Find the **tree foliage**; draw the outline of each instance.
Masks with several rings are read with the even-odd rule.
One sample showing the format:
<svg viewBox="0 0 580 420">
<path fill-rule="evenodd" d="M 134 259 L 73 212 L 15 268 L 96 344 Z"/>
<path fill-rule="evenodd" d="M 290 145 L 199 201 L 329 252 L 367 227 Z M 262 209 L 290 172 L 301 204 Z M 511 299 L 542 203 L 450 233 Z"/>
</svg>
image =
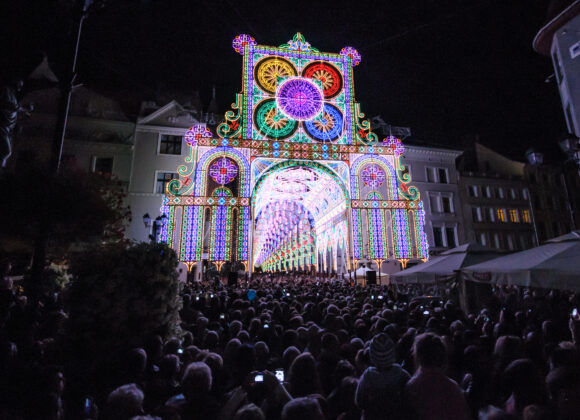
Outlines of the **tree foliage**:
<svg viewBox="0 0 580 420">
<path fill-rule="evenodd" d="M 121 355 L 129 349 L 143 345 L 143 340 L 152 335 L 159 335 L 164 338 L 179 334 L 179 311 L 181 307 L 177 269 L 178 260 L 175 251 L 163 244 L 141 243 L 127 247 L 122 244 L 116 244 L 86 251 L 72 259 L 71 264 L 72 279 L 66 301 L 69 308 L 69 319 L 67 335 L 70 340 L 71 354 L 74 354 L 82 370 L 111 365 L 109 355 Z"/>
<path fill-rule="evenodd" d="M 3 197 L 0 207 L 0 235 L 3 239 L 14 238 L 29 245 L 33 242 L 42 223 L 48 227 L 52 255 L 58 257 L 65 253 L 72 243 L 87 241 L 120 241 L 123 236 L 125 224 L 131 214 L 124 201 L 126 195 L 124 186 L 118 181 L 104 178 L 98 175 L 76 171 L 64 171 L 57 175 L 52 175 L 41 167 L 26 171 L 3 172 L 0 178 L 0 196 Z"/>
</svg>

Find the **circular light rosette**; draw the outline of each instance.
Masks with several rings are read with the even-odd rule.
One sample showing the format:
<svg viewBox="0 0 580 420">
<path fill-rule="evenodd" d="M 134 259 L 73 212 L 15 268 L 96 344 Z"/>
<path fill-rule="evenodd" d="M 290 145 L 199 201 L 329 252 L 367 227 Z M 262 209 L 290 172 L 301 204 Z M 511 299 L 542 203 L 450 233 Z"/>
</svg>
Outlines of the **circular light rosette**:
<svg viewBox="0 0 580 420">
<path fill-rule="evenodd" d="M 297 76 L 297 72 L 293 64 L 287 60 L 279 57 L 270 57 L 262 60 L 255 65 L 254 78 L 259 87 L 263 90 L 269 93 L 275 93 L 279 78 L 288 78 Z"/>
<path fill-rule="evenodd" d="M 306 120 L 311 119 L 321 112 L 323 105 L 323 94 L 321 89 L 311 80 L 298 77 L 285 79 L 278 87 L 276 95 L 276 102 L 280 111 L 289 118 L 296 120 Z"/>
<path fill-rule="evenodd" d="M 307 134 L 313 139 L 319 141 L 335 141 L 342 135 L 344 119 L 342 114 L 335 106 L 328 104 L 324 104 L 322 112 L 318 116 L 311 120 L 304 122 L 304 128 Z"/>
<path fill-rule="evenodd" d="M 386 179 L 386 175 L 382 168 L 375 164 L 370 164 L 364 168 L 361 172 L 362 181 L 365 186 L 374 187 L 378 187 L 382 186 Z"/>
<path fill-rule="evenodd" d="M 297 121 L 289 118 L 280 111 L 277 107 L 275 99 L 267 99 L 258 104 L 255 108 L 254 115 L 254 123 L 258 130 L 265 136 L 272 139 L 284 139 L 290 137 L 297 129 L 298 125 Z"/>
<path fill-rule="evenodd" d="M 351 59 L 351 64 L 353 67 L 358 65 L 361 61 L 361 56 L 359 52 L 354 48 L 349 46 L 347 46 L 340 50 L 340 55 L 347 56 Z"/>
<path fill-rule="evenodd" d="M 256 45 L 256 41 L 255 40 L 252 36 L 245 34 L 238 34 L 234 39 L 232 43 L 232 44 L 233 49 L 241 55 L 245 54 L 244 53 L 244 47 L 247 45 Z"/>
<path fill-rule="evenodd" d="M 222 157 L 217 159 L 214 163 L 212 163 L 209 169 L 209 174 L 214 181 L 219 184 L 223 185 L 227 184 L 231 182 L 237 177 L 238 173 L 238 168 L 234 161 L 226 157 Z"/>
<path fill-rule="evenodd" d="M 304 68 L 303 73 L 304 77 L 316 80 L 320 82 L 323 90 L 324 96 L 327 99 L 333 98 L 341 92 L 343 87 L 343 79 L 338 69 L 329 63 L 325 62 L 314 62 Z"/>
</svg>

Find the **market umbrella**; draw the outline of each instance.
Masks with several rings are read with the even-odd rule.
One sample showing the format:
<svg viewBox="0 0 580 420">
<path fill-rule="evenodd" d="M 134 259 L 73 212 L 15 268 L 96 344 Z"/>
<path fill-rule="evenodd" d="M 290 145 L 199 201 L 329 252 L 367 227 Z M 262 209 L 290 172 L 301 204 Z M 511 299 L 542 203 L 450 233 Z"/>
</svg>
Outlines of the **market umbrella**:
<svg viewBox="0 0 580 420">
<path fill-rule="evenodd" d="M 504 256 L 478 264 L 467 266 L 462 270 L 465 279 L 482 283 L 514 285 L 527 287 L 548 288 L 580 291 L 580 231 L 576 230 L 548 241 L 543 245 L 523 251 Z"/>
<path fill-rule="evenodd" d="M 444 252 L 438 256 L 431 258 L 428 262 L 417 265 L 390 276 L 391 281 L 397 283 L 413 283 L 430 284 L 451 279 L 456 275 L 456 272 L 465 266 L 474 264 L 495 258 L 503 252 L 501 251 L 485 247 L 473 242 L 464 244 Z"/>
</svg>

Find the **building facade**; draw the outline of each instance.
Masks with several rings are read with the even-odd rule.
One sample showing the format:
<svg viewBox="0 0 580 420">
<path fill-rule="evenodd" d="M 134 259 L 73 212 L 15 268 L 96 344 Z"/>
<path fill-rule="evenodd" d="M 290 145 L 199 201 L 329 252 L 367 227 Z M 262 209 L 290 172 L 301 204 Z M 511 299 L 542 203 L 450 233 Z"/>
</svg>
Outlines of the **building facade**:
<svg viewBox="0 0 580 420">
<path fill-rule="evenodd" d="M 128 186 L 131 172 L 132 148 L 135 123 L 115 101 L 103 95 L 84 87 L 76 88 L 72 97 L 61 162 L 63 166 L 90 172 L 96 172 L 108 177 L 113 177 Z M 57 88 L 32 91 L 22 99 L 22 105 L 33 109 L 28 116 L 19 121 L 19 127 L 14 146 L 14 154 L 8 162 L 9 166 L 32 165 L 36 162 L 49 161 L 51 152 L 52 138 L 55 127 L 59 93 Z"/>
<path fill-rule="evenodd" d="M 576 229 L 580 226 L 580 214 L 579 210 L 580 198 L 580 179 L 575 168 L 560 166 L 555 166 L 535 163 L 537 164 L 526 164 L 524 170 L 524 177 L 529 187 L 533 219 L 540 244 L 547 240 L 564 234 Z"/>
<path fill-rule="evenodd" d="M 529 188 L 524 175 L 525 163 L 513 161 L 481 145 L 476 143 L 473 149 L 466 152 L 459 162 L 459 194 L 463 209 L 463 214 L 467 241 L 474 241 L 484 246 L 511 251 L 523 250 L 536 246 L 538 242 L 535 231 L 533 213 Z"/>
<path fill-rule="evenodd" d="M 453 248 L 466 241 L 466 234 L 463 217 L 463 210 L 459 188 L 459 178 L 456 166 L 456 160 L 462 153 L 461 151 L 437 147 L 417 146 L 407 143 L 403 157 L 403 161 L 408 167 L 415 185 L 419 190 L 424 203 L 425 215 L 425 231 L 428 239 L 430 254 L 436 255 L 448 249 Z"/>
<path fill-rule="evenodd" d="M 580 139 L 580 0 L 576 0 L 567 7 L 557 12 L 545 26 L 540 29 L 533 42 L 534 49 L 541 54 L 551 58 L 554 68 L 555 79 L 560 95 L 567 126 L 568 132 Z"/>
<path fill-rule="evenodd" d="M 162 106 L 150 102 L 144 103 L 136 123 L 131 164 L 131 175 L 128 190 L 128 199 L 133 215 L 132 219 L 127 229 L 127 236 L 133 240 L 146 241 L 153 232 L 153 226 L 145 226 L 143 222 L 143 216 L 147 214 L 154 220 L 161 215 L 161 205 L 168 184 L 174 179 L 178 179 L 177 169 L 183 162 L 187 154 L 188 146 L 185 140 L 185 134 L 189 127 L 196 125 L 206 126 L 200 120 L 207 120 L 204 113 L 189 104 L 183 106 L 174 99 Z"/>
</svg>

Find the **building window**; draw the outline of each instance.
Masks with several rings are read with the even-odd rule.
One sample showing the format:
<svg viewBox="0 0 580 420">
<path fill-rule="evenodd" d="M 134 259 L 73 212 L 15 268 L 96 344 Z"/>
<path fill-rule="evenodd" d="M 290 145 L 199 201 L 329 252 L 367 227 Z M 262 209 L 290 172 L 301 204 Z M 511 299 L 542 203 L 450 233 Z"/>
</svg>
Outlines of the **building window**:
<svg viewBox="0 0 580 420">
<path fill-rule="evenodd" d="M 457 228 L 456 226 L 444 226 L 434 226 L 433 231 L 434 243 L 435 247 L 442 247 L 453 248 L 457 246 L 457 236 L 456 232 Z"/>
<path fill-rule="evenodd" d="M 486 187 L 482 187 L 484 197 L 487 198 L 491 198 L 491 188 L 488 186 L 484 186 Z"/>
<path fill-rule="evenodd" d="M 572 116 L 571 107 L 570 103 L 569 102 L 566 106 L 565 111 L 566 120 L 568 125 L 568 129 L 570 133 L 575 133 L 575 127 L 574 120 Z"/>
<path fill-rule="evenodd" d="M 446 227 L 445 229 L 446 233 L 447 245 L 449 248 L 453 248 L 457 246 L 456 240 L 456 236 L 455 231 L 457 230 L 453 227 Z"/>
<path fill-rule="evenodd" d="M 580 41 L 578 41 L 569 48 L 571 59 L 573 59 L 579 56 L 580 56 Z"/>
<path fill-rule="evenodd" d="M 513 200 L 519 199 L 518 198 L 517 192 L 515 188 L 510 188 L 510 198 Z"/>
<path fill-rule="evenodd" d="M 181 136 L 162 134 L 161 133 L 159 143 L 159 154 L 180 155 L 181 153 L 182 142 L 182 138 Z"/>
<path fill-rule="evenodd" d="M 516 223 L 519 222 L 517 209 L 509 209 L 509 214 L 510 222 Z"/>
<path fill-rule="evenodd" d="M 92 172 L 97 174 L 106 178 L 110 178 L 112 174 L 113 166 L 113 157 L 93 157 Z"/>
<path fill-rule="evenodd" d="M 478 241 L 480 245 L 485 246 L 487 245 L 487 239 L 486 234 L 482 232 L 478 236 Z"/>
<path fill-rule="evenodd" d="M 521 211 L 522 216 L 522 219 L 523 223 L 531 223 L 530 213 L 529 210 L 525 209 Z"/>
<path fill-rule="evenodd" d="M 433 227 L 433 231 L 434 243 L 435 247 L 443 247 L 443 241 L 442 228 L 440 227 Z"/>
<path fill-rule="evenodd" d="M 426 167 L 427 182 L 432 183 L 436 182 L 436 179 L 435 168 L 430 167 Z"/>
<path fill-rule="evenodd" d="M 159 194 L 165 194 L 167 185 L 171 180 L 179 178 L 177 173 L 167 172 L 159 172 L 157 173 L 156 184 L 156 188 L 155 192 Z"/>
<path fill-rule="evenodd" d="M 497 209 L 496 213 L 497 215 L 497 220 L 500 222 L 505 222 L 507 221 L 506 214 L 506 210 L 504 209 Z"/>
<path fill-rule="evenodd" d="M 426 167 L 427 182 L 432 183 L 449 183 L 448 178 L 448 173 L 446 168 Z"/>
<path fill-rule="evenodd" d="M 558 84 L 562 83 L 562 69 L 560 59 L 558 53 L 558 52 L 555 48 L 552 53 L 553 63 L 556 72 L 555 72 Z"/>
<path fill-rule="evenodd" d="M 472 197 L 477 197 L 479 196 L 478 191 L 478 187 L 474 185 L 472 185 L 468 187 L 469 192 L 469 196 Z"/>
<path fill-rule="evenodd" d="M 495 213 L 493 208 L 488 208 L 488 215 L 490 223 L 495 221 Z"/>
<path fill-rule="evenodd" d="M 495 197 L 501 199 L 505 198 L 504 197 L 504 191 L 502 187 L 495 187 L 494 189 Z"/>
<path fill-rule="evenodd" d="M 482 217 L 481 208 L 479 207 L 473 207 L 472 209 L 472 213 L 473 221 L 476 222 L 480 222 L 482 221 Z"/>
<path fill-rule="evenodd" d="M 528 191 L 525 187 L 523 190 L 522 188 L 522 195 L 523 199 L 528 200 L 529 196 L 528 195 Z"/>
<path fill-rule="evenodd" d="M 453 212 L 452 208 L 451 197 L 446 196 L 442 196 L 441 199 L 442 205 L 442 209 L 443 213 L 451 213 Z"/>
<path fill-rule="evenodd" d="M 514 239 L 513 234 L 509 234 L 508 233 L 507 238 L 508 249 L 511 251 L 515 250 L 515 243 Z"/>
<path fill-rule="evenodd" d="M 436 213 L 440 212 L 438 201 L 438 196 L 436 195 L 429 195 L 429 199 L 431 210 L 432 213 Z"/>
<path fill-rule="evenodd" d="M 519 236 L 520 242 L 520 249 L 524 250 L 528 248 L 528 240 L 526 235 L 521 235 Z"/>
<path fill-rule="evenodd" d="M 499 249 L 501 248 L 500 243 L 500 238 L 498 233 L 497 232 L 493 234 L 494 244 L 495 248 Z"/>
</svg>

